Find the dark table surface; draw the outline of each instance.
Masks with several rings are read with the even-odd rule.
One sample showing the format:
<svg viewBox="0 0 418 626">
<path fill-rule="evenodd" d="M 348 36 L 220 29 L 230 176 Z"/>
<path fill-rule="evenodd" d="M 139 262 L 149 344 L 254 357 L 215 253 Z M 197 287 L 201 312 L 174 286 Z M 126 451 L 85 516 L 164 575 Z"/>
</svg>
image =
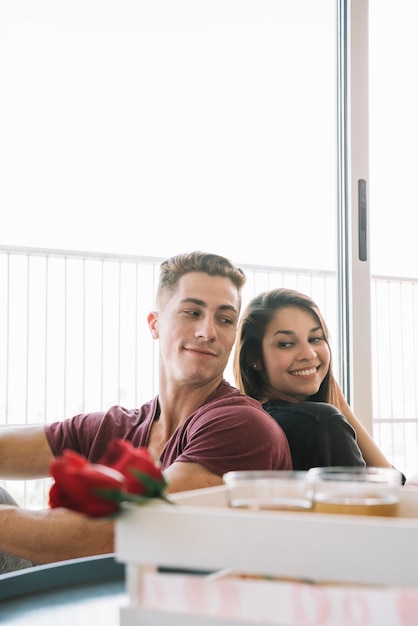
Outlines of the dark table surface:
<svg viewBox="0 0 418 626">
<path fill-rule="evenodd" d="M 39 566 L 13 573 L 0 575 L 0 624 L 8 624 L 16 626 L 31 626 L 55 624 L 59 626 L 118 626 L 120 622 L 120 608 L 128 603 L 128 599 L 125 587 L 125 565 L 116 562 L 113 554 Z"/>
</svg>

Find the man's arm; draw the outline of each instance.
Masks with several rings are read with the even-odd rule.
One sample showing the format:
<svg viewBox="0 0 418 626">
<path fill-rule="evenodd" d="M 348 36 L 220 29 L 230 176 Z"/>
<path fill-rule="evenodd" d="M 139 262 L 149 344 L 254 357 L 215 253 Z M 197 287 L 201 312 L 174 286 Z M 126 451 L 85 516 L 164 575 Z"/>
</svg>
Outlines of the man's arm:
<svg viewBox="0 0 418 626">
<path fill-rule="evenodd" d="M 12 428 L 6 427 L 0 427 L 0 478 L 5 479 L 26 479 L 43 478 L 49 476 L 49 469 L 53 456 L 44 431 L 43 426 L 19 427 Z"/>
<path fill-rule="evenodd" d="M 92 518 L 63 508 L 39 510 L 29 510 L 9 505 L 0 505 L 0 552 L 6 552 L 41 564 L 114 552 L 114 521 L 107 518 Z M 222 478 L 210 472 L 198 463 L 174 462 L 164 473 L 169 484 L 168 493 L 219 485 L 223 484 Z M 43 440 L 39 433 L 34 439 L 42 450 Z M 50 456 L 43 451 L 44 464 Z M 27 470 L 23 473 L 27 476 Z"/>
<path fill-rule="evenodd" d="M 219 476 L 211 472 L 200 464 L 189 462 L 175 462 L 163 472 L 168 484 L 167 493 L 172 493 L 221 485 L 223 484 L 223 479 Z"/>
<path fill-rule="evenodd" d="M 114 552 L 114 522 L 108 519 L 94 519 L 66 509 L 27 510 L 3 504 L 0 508 L 0 552 L 6 552 L 42 564 L 64 560 Z"/>
<path fill-rule="evenodd" d="M 0 505 L 0 552 L 6 552 L 39 563 L 46 563 L 98 554 L 110 553 L 114 551 L 114 523 L 108 520 L 98 520 L 64 509 L 29 510 L 10 505 Z M 31 479 L 49 476 L 49 469 L 53 456 L 42 426 L 28 427 L 0 428 L 0 477 L 4 479 Z"/>
</svg>

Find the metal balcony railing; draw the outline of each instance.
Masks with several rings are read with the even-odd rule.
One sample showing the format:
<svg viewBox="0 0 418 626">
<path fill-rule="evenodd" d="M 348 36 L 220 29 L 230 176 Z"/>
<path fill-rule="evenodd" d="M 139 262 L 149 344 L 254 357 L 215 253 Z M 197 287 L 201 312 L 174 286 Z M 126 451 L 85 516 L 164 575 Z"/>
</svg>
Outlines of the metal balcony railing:
<svg viewBox="0 0 418 626">
<path fill-rule="evenodd" d="M 153 305 L 161 258 L 58 250 L 0 246 L 0 425 L 34 424 L 59 420 L 81 412 L 104 409 L 114 404 L 136 407 L 158 393 L 156 342 L 150 338 L 146 318 Z M 418 281 L 373 276 L 372 312 L 374 335 L 374 436 L 384 451 L 398 468 L 409 475 L 417 472 L 418 428 L 417 393 L 418 330 L 415 323 L 418 300 Z M 243 304 L 261 291 L 280 286 L 292 287 L 312 296 L 323 312 L 332 336 L 336 338 L 337 316 L 335 301 L 335 274 L 328 271 L 242 265 L 248 278 L 243 295 Z M 44 504 L 49 481 L 8 481 L 5 485 L 21 504 L 34 507 Z M 225 376 L 233 383 L 232 370 L 229 366 Z"/>
</svg>

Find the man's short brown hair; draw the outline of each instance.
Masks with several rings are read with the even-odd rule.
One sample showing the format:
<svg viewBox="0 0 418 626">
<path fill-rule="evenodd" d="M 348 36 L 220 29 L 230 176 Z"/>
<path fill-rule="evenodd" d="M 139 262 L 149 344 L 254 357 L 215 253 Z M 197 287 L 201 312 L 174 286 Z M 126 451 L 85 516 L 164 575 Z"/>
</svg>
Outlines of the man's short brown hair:
<svg viewBox="0 0 418 626">
<path fill-rule="evenodd" d="M 229 278 L 237 289 L 239 298 L 239 304 L 241 304 L 241 290 L 246 281 L 246 276 L 242 269 L 236 266 L 228 259 L 220 255 L 197 251 L 176 255 L 161 263 L 160 268 L 160 275 L 156 299 L 158 307 L 174 293 L 181 277 L 187 273 L 196 272 L 204 273 L 210 276 L 219 276 Z"/>
</svg>

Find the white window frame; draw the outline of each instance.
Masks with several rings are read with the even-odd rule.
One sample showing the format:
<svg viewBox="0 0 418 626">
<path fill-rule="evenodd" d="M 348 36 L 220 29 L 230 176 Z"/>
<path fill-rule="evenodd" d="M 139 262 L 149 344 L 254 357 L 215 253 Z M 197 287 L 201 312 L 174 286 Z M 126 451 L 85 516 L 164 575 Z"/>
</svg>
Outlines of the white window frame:
<svg viewBox="0 0 418 626">
<path fill-rule="evenodd" d="M 338 92 L 339 110 L 339 222 L 338 226 L 339 252 L 340 326 L 340 370 L 342 374 L 342 386 L 357 416 L 372 435 L 373 427 L 372 360 L 371 295 L 371 281 L 369 231 L 369 123 L 368 18 L 368 0 L 338 0 L 339 36 L 339 87 Z M 363 234 L 366 246 L 367 257 L 360 260 L 359 239 L 359 180 L 366 181 L 366 230 Z"/>
</svg>

